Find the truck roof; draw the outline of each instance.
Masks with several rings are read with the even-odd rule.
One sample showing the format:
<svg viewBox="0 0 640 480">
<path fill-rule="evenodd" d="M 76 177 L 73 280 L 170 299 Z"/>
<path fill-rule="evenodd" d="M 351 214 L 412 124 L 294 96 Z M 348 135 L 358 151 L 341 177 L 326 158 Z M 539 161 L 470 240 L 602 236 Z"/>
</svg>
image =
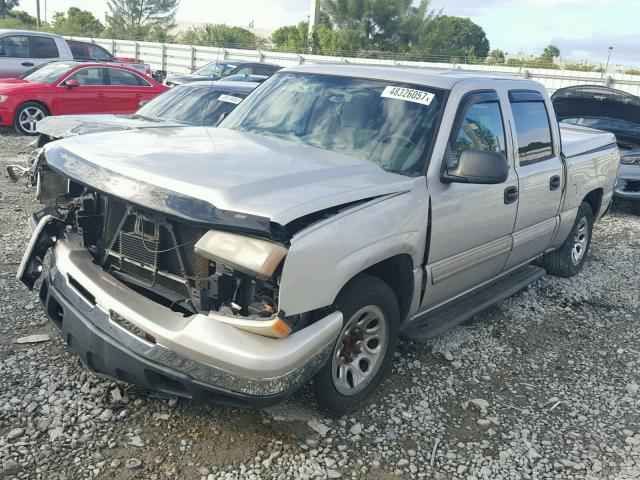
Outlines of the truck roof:
<svg viewBox="0 0 640 480">
<path fill-rule="evenodd" d="M 0 29 L 0 35 L 11 34 L 30 35 L 34 35 L 55 38 L 60 38 L 62 37 L 58 34 L 48 32 L 34 31 L 30 30 L 10 29 Z"/>
<path fill-rule="evenodd" d="M 491 72 L 482 72 L 469 70 L 428 68 L 424 67 L 397 66 L 359 65 L 331 64 L 312 64 L 289 67 L 282 71 L 289 72 L 297 72 L 322 74 L 384 80 L 409 83 L 445 89 L 450 89 L 459 82 L 466 80 L 488 79 L 498 81 L 513 81 L 520 82 L 530 88 L 543 91 L 544 89 L 539 83 L 519 77 Z"/>
</svg>

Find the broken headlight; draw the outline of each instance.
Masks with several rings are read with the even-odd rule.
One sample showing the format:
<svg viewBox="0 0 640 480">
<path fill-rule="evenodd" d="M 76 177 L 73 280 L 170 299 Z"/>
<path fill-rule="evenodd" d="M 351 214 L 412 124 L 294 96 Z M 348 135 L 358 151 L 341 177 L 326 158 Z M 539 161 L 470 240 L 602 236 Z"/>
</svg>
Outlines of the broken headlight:
<svg viewBox="0 0 640 480">
<path fill-rule="evenodd" d="M 286 255 L 288 251 L 284 246 L 262 239 L 216 230 L 209 230 L 195 245 L 195 252 L 204 257 L 218 262 L 248 274 L 257 276 L 262 279 L 270 279 Z"/>
</svg>

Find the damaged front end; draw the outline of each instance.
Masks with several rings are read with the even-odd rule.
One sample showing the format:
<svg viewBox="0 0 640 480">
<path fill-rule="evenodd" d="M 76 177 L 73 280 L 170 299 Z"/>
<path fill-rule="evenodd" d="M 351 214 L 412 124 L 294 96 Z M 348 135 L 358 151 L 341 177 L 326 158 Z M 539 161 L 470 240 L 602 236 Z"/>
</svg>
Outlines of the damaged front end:
<svg viewBox="0 0 640 480">
<path fill-rule="evenodd" d="M 32 289 L 43 270 L 44 256 L 52 249 L 50 272 L 39 293 L 47 314 L 70 345 L 92 370 L 118 379 L 183 396 L 196 397 L 211 391 L 222 401 L 250 397 L 277 398 L 305 383 L 324 363 L 342 324 L 341 313 L 321 310 L 290 316 L 278 306 L 280 282 L 288 247 L 285 230 L 263 218 L 235 212 L 222 211 L 205 202 L 100 170 L 76 157 L 49 159 L 50 181 L 67 188 L 31 220 L 34 233 L 18 270 L 18 279 Z M 114 351 L 107 359 L 101 350 Z M 159 371 L 147 376 L 146 370 Z"/>
</svg>

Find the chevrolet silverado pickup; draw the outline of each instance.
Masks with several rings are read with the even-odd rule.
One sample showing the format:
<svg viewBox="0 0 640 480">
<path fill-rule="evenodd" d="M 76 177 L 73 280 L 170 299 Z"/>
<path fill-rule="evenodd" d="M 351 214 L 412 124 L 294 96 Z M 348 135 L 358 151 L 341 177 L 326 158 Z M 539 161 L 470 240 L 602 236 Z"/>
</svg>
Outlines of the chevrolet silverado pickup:
<svg viewBox="0 0 640 480">
<path fill-rule="evenodd" d="M 320 406 L 336 415 L 354 410 L 372 394 L 390 369 L 399 337 L 421 340 L 437 335 L 548 273 L 568 277 L 578 274 L 586 261 L 594 224 L 609 207 L 620 158 L 613 134 L 576 126 L 558 126 L 548 94 L 540 84 L 529 80 L 464 72 L 381 67 L 309 65 L 279 71 L 244 101 L 217 128 L 195 127 L 100 133 L 48 143 L 42 153 L 46 166 L 66 181 L 66 191 L 29 220 L 34 231 L 18 271 L 18 278 L 31 289 L 45 270 L 38 296 L 48 317 L 89 369 L 102 375 L 184 397 L 248 406 L 270 405 L 310 381 Z"/>
</svg>

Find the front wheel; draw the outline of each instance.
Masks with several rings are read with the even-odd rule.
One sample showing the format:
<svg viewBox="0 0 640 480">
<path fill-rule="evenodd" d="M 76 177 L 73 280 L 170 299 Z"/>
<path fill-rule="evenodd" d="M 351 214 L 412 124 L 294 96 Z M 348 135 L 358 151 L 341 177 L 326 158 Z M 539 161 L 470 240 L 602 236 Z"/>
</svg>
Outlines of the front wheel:
<svg viewBox="0 0 640 480">
<path fill-rule="evenodd" d="M 37 135 L 36 127 L 38 122 L 50 114 L 44 106 L 36 102 L 26 102 L 17 109 L 14 118 L 14 126 L 18 133 L 31 136 Z"/>
<path fill-rule="evenodd" d="M 399 334 L 399 308 L 395 294 L 385 282 L 368 274 L 361 274 L 348 284 L 339 295 L 335 303 L 338 310 L 342 311 L 344 318 L 343 327 L 336 341 L 331 357 L 323 368 L 313 379 L 315 395 L 321 407 L 333 415 L 344 415 L 358 408 L 377 388 L 390 369 Z"/>
<path fill-rule="evenodd" d="M 562 277 L 572 277 L 581 271 L 587 256 L 591 241 L 594 218 L 593 212 L 589 203 L 583 202 L 579 208 L 574 225 L 563 245 L 558 249 L 552 252 L 546 253 L 543 257 L 543 263 L 544 267 L 549 274 Z"/>
</svg>

